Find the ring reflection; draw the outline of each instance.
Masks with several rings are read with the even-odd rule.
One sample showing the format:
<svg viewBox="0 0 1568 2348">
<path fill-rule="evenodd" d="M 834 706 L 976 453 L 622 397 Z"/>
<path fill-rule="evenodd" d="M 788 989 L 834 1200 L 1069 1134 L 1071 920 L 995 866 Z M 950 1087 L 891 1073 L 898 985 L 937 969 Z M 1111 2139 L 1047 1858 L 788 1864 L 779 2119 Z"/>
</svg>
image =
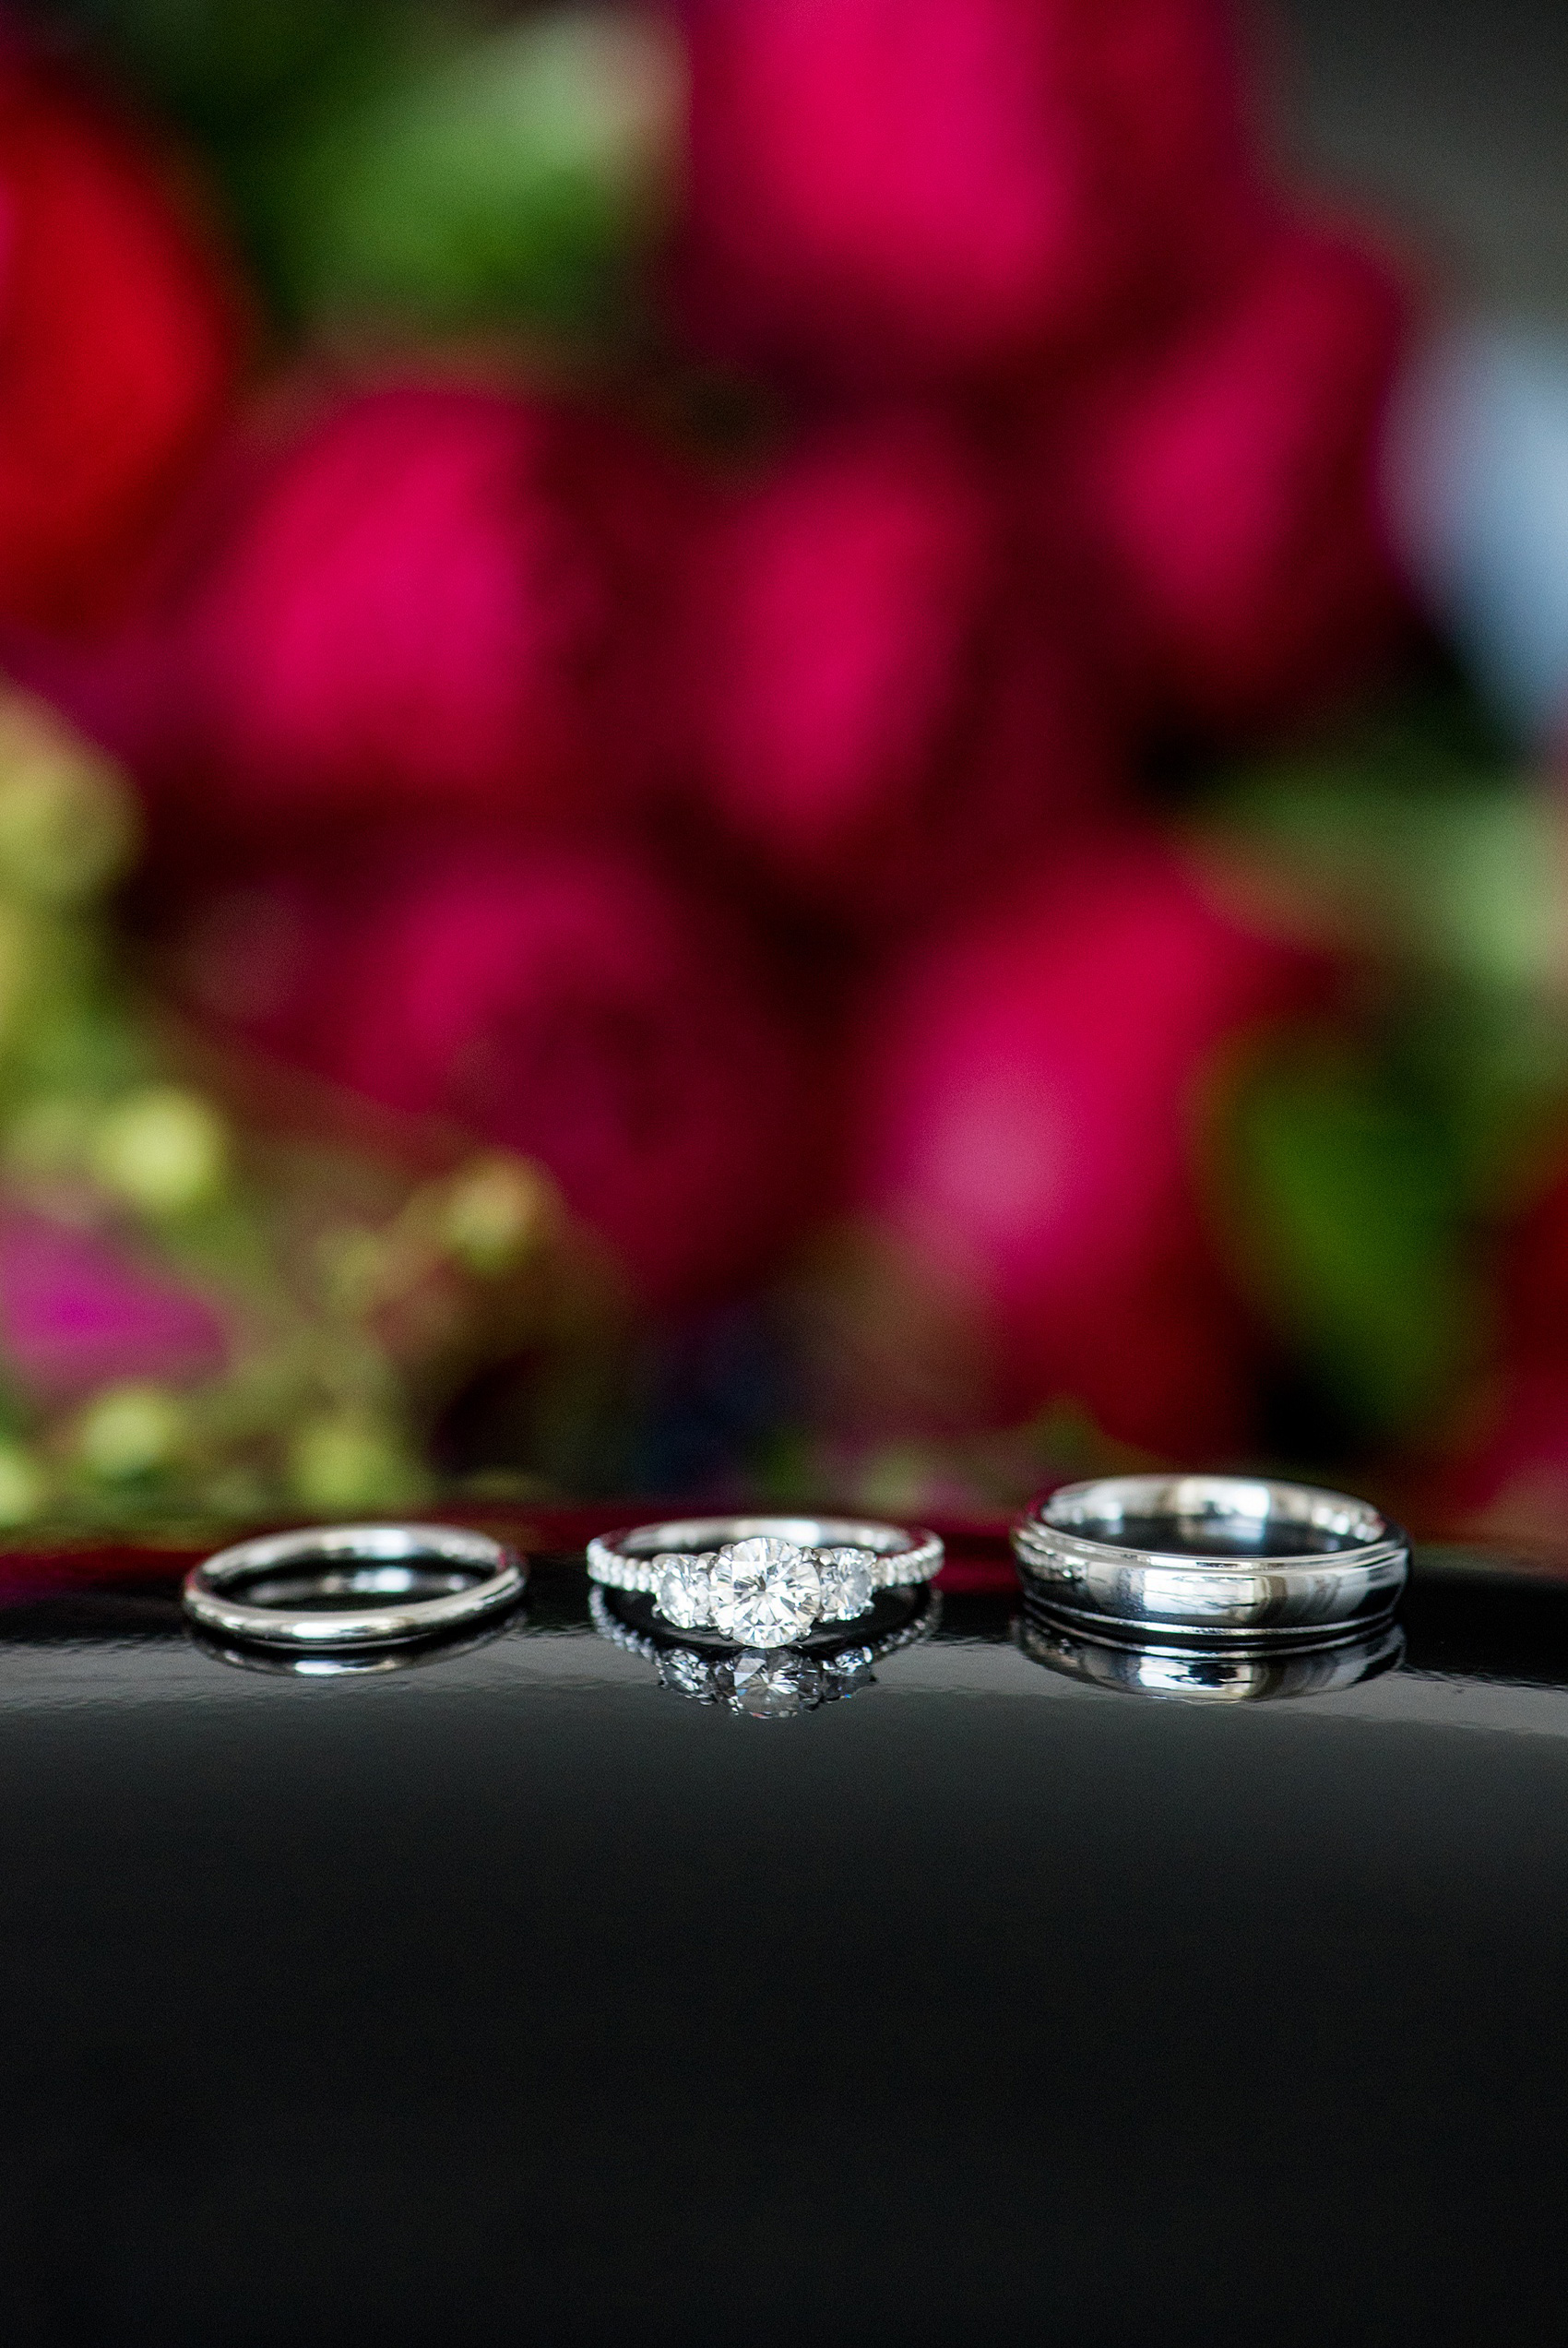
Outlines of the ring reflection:
<svg viewBox="0 0 1568 2348">
<path fill-rule="evenodd" d="M 1218 1704 L 1309 1698 L 1340 1691 L 1375 1677 L 1397 1664 L 1404 1651 L 1404 1632 L 1395 1624 L 1362 1639 L 1290 1651 L 1182 1648 L 1099 1640 L 1028 1606 L 1015 1620 L 1015 1636 L 1023 1653 L 1043 1667 L 1095 1687 L 1137 1696 Z"/>
</svg>

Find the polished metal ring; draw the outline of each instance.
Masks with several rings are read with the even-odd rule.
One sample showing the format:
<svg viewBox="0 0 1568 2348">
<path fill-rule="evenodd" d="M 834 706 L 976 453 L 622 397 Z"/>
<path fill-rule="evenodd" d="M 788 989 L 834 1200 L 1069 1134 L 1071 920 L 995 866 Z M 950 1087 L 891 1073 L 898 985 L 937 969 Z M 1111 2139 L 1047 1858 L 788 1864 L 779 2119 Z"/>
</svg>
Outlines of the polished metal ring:
<svg viewBox="0 0 1568 2348">
<path fill-rule="evenodd" d="M 524 1567 L 512 1551 L 481 1532 L 447 1526 L 392 1523 L 319 1527 L 246 1540 L 210 1556 L 185 1577 L 184 1608 L 206 1631 L 264 1646 L 315 1652 L 382 1647 L 444 1635 L 497 1614 L 514 1603 L 524 1588 Z"/>
<path fill-rule="evenodd" d="M 587 1561 L 589 1576 L 602 1586 L 651 1598 L 656 1615 L 675 1630 L 706 1632 L 743 1648 L 771 1651 L 869 1614 L 878 1591 L 922 1585 L 941 1568 L 943 1543 L 932 1534 L 878 1522 L 820 1518 L 732 1516 L 659 1522 L 604 1535 L 588 1543 Z"/>
<path fill-rule="evenodd" d="M 1069 1484 L 1037 1504 L 1013 1532 L 1016 1557 L 1035 1599 L 1053 1614 L 1099 1636 L 1146 1643 L 1153 1638 L 1310 1643 L 1358 1636 L 1390 1615 L 1408 1579 L 1408 1543 L 1404 1532 L 1363 1500 L 1275 1479 L 1221 1475 L 1137 1475 Z"/>
</svg>

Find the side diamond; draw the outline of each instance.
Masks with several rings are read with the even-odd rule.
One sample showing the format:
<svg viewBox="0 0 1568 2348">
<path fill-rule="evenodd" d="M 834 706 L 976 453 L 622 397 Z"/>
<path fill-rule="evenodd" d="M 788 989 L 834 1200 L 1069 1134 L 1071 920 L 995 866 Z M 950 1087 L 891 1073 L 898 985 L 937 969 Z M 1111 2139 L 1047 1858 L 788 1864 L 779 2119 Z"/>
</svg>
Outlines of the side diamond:
<svg viewBox="0 0 1568 2348">
<path fill-rule="evenodd" d="M 651 1560 L 657 1609 L 668 1621 L 683 1630 L 705 1627 L 710 1621 L 711 1593 L 707 1567 L 697 1556 L 677 1553 L 662 1553 Z"/>
<path fill-rule="evenodd" d="M 873 1602 L 872 1558 L 867 1552 L 850 1547 L 833 1547 L 818 1552 L 818 1572 L 821 1590 L 821 1611 L 824 1620 L 838 1621 L 852 1619 L 866 1611 Z"/>
</svg>

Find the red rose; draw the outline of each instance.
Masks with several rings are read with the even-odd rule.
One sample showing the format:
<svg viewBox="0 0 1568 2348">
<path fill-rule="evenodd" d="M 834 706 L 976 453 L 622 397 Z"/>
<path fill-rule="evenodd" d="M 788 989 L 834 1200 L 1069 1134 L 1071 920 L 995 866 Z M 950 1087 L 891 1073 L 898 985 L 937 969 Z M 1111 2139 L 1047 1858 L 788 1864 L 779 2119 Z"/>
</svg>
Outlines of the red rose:
<svg viewBox="0 0 1568 2348">
<path fill-rule="evenodd" d="M 563 405 L 465 387 L 400 387 L 354 397 L 309 426 L 211 528 L 217 547 L 179 624 L 178 706 L 163 711 L 166 734 L 180 745 L 194 811 L 204 823 L 239 833 L 398 809 L 547 819 L 574 815 L 653 749 L 649 614 L 673 521 L 662 464 L 612 426 Z M 171 764 L 168 740 L 150 755 Z"/>
<path fill-rule="evenodd" d="M 30 625 L 71 626 L 103 618 L 124 592 L 170 488 L 225 406 L 235 382 L 243 341 L 237 299 L 207 241 L 175 206 L 156 159 L 65 76 L 31 59 L 0 32 L 0 616 Z"/>
<path fill-rule="evenodd" d="M 1072 415 L 1051 407 L 1042 430 L 1053 506 L 1060 488 L 1077 507 L 1102 574 L 1101 595 L 1111 627 L 1122 630 L 1127 666 L 1163 716 L 1228 728 L 1300 715 L 1377 672 L 1408 621 L 1379 509 L 1378 473 L 1384 413 L 1410 326 L 1408 292 L 1389 265 L 1356 239 L 1298 225 L 1279 232 L 1242 286 L 1148 355 L 1094 383 Z"/>
<path fill-rule="evenodd" d="M 905 913 L 999 870 L 1022 849 L 1046 842 L 1105 794 L 1111 768 L 1104 726 L 1061 614 L 1024 585 L 989 486 L 956 435 L 930 420 L 891 416 L 822 434 L 720 504 L 695 541 L 679 624 L 678 681 L 689 712 L 695 779 L 706 805 L 778 878 L 809 900 L 860 919 Z"/>
<path fill-rule="evenodd" d="M 692 67 L 690 217 L 683 268 L 689 308 L 700 333 L 724 349 L 883 381 L 974 374 L 1082 342 L 1224 270 L 1244 235 L 1253 203 L 1242 159 L 1233 63 L 1219 14 L 1208 0 L 692 0 L 685 10 Z"/>
<path fill-rule="evenodd" d="M 892 977 L 866 1025 L 849 1097 L 860 1105 L 858 1206 L 934 1290 L 960 1302 L 991 1375 L 986 1408 L 997 1418 L 1024 1414 L 1064 1397 L 1087 1407 L 1106 1433 L 1158 1452 L 1201 1460 L 1239 1444 L 1249 1423 L 1249 1353 L 1206 1234 L 1197 1182 L 1206 1091 L 1221 1056 L 1254 1026 L 1291 1010 L 1316 978 L 1301 958 L 1241 931 L 1206 905 L 1183 873 L 1156 847 L 1126 842 L 1018 889 L 956 935 L 917 949 Z"/>
<path fill-rule="evenodd" d="M 288 884 L 239 901 L 197 932 L 187 967 L 207 1004 L 331 1079 L 402 1112 L 440 1118 L 544 1162 L 575 1211 L 612 1244 L 647 1300 L 668 1305 L 717 1287 L 755 1264 L 797 1212 L 814 1129 L 801 1047 L 772 1003 L 743 939 L 717 909 L 692 905 L 628 857 L 563 849 L 529 855 L 496 845 L 438 852 L 368 886 L 358 903 Z M 265 971 L 247 998 L 250 957 L 259 942 Z"/>
</svg>

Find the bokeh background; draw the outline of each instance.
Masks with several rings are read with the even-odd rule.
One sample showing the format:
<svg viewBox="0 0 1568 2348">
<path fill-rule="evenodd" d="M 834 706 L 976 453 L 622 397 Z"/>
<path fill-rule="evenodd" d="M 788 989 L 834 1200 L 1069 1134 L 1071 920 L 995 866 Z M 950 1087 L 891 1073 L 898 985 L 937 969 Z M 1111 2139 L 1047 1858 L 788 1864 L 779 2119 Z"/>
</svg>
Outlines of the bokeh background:
<svg viewBox="0 0 1568 2348">
<path fill-rule="evenodd" d="M 1195 0 L 695 0 L 666 6 L 458 7 L 417 0 L 55 0 L 0 16 L 0 1515 L 10 1532 L 610 1493 L 839 1500 L 921 1514 L 1012 1506 L 1049 1476 L 1125 1463 L 1261 1464 L 1353 1482 L 1424 1520 L 1551 1534 L 1568 1502 L 1568 26 L 1554 7 Z"/>
</svg>

